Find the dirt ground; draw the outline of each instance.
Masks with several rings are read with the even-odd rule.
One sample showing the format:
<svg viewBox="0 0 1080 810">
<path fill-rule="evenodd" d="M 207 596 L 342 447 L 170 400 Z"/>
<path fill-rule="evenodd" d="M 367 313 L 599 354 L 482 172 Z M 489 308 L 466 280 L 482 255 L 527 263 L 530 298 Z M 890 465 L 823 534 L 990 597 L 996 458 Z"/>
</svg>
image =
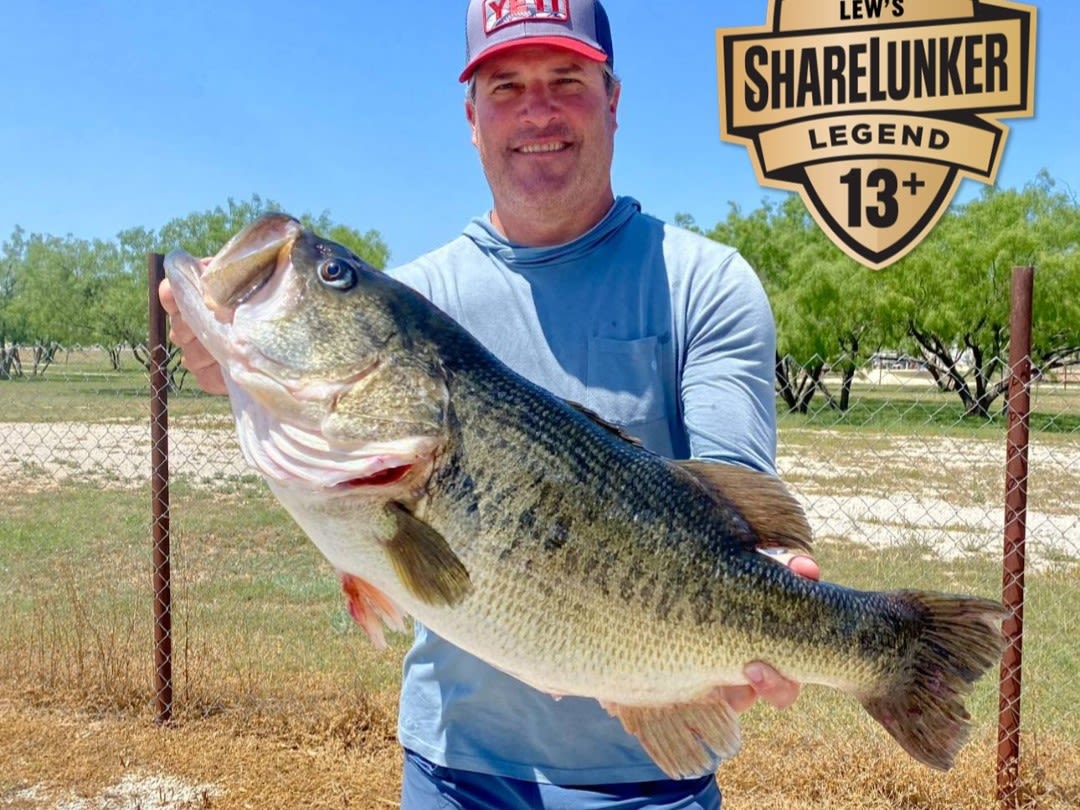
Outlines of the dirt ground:
<svg viewBox="0 0 1080 810">
<path fill-rule="evenodd" d="M 56 708 L 0 705 L 0 761 L 6 774 L 0 778 L 0 807 L 16 810 L 188 810 L 192 808 L 367 808 L 394 807 L 400 787 L 400 753 L 393 734 L 394 700 L 387 697 L 361 709 L 332 716 L 271 714 L 242 717 L 234 715 L 179 721 L 174 727 L 157 727 L 149 715 L 136 719 L 121 716 L 89 717 L 80 712 Z"/>
</svg>

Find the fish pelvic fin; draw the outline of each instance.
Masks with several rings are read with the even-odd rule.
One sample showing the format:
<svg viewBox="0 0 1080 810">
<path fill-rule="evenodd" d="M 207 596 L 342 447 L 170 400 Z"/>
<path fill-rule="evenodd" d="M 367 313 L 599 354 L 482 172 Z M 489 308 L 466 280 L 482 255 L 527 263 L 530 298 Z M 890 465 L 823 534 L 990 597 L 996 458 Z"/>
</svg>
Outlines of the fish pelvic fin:
<svg viewBox="0 0 1080 810">
<path fill-rule="evenodd" d="M 757 548 L 782 548 L 794 551 L 811 552 L 812 532 L 802 507 L 779 478 L 772 474 L 725 463 L 695 460 L 673 462 L 694 477 L 709 491 L 741 514 L 753 530 Z"/>
<path fill-rule="evenodd" d="M 354 575 L 338 571 L 342 589 L 346 597 L 349 614 L 364 631 L 377 649 L 385 649 L 387 645 L 384 633 L 384 625 L 389 629 L 399 632 L 405 632 L 404 616 L 401 611 L 391 599 L 368 582 Z"/>
<path fill-rule="evenodd" d="M 900 670 L 895 677 L 880 684 L 873 694 L 861 694 L 858 699 L 866 709 L 913 758 L 933 768 L 944 771 L 952 767 L 956 754 L 966 740 L 970 729 L 970 717 L 961 698 L 971 691 L 973 683 L 1000 660 L 1005 644 L 999 623 L 1007 614 L 1000 603 L 988 599 L 913 591 L 898 591 L 890 594 L 914 612 L 921 630 Z"/>
<path fill-rule="evenodd" d="M 396 520 L 397 532 L 384 544 L 396 573 L 402 583 L 411 594 L 428 605 L 452 606 L 458 603 L 468 594 L 472 587 L 469 572 L 442 535 L 410 512 L 406 507 L 397 502 L 390 502 L 386 509 Z"/>
<path fill-rule="evenodd" d="M 736 755 L 741 747 L 740 732 L 737 716 L 729 704 L 720 699 L 706 702 L 680 704 L 665 706 L 631 706 L 606 702 L 600 703 L 611 715 L 618 718 L 627 732 L 635 736 L 646 752 L 667 775 L 673 779 L 697 777 L 714 771 L 716 760 L 730 759 Z"/>
</svg>

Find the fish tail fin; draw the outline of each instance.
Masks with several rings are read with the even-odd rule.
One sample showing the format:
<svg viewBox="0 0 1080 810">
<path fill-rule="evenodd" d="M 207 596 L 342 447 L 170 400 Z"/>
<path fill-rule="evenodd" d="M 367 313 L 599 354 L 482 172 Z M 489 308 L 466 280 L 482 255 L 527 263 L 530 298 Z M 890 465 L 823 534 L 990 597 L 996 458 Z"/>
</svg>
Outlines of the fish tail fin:
<svg viewBox="0 0 1080 810">
<path fill-rule="evenodd" d="M 964 743 L 969 732 L 970 717 L 961 698 L 971 691 L 973 683 L 1000 659 L 1005 645 L 999 622 L 1007 615 L 1001 603 L 981 598 L 912 591 L 899 591 L 892 594 L 908 615 L 917 636 L 897 675 L 881 683 L 876 691 L 858 696 L 863 706 L 911 756 L 929 766 L 944 771 L 952 767 L 956 753 Z"/>
</svg>

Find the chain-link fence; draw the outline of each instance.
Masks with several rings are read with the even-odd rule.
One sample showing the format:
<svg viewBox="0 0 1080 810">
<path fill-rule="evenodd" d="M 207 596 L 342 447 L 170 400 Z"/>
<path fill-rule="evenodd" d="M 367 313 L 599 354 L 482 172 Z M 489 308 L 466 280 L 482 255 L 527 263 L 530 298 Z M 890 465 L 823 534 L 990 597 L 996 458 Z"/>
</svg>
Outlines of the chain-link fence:
<svg viewBox="0 0 1080 810">
<path fill-rule="evenodd" d="M 58 353 L 44 376 L 0 381 L 0 705 L 14 694 L 55 702 L 63 692 L 79 707 L 170 716 L 212 715 L 231 700 L 258 713 L 259 701 L 289 701 L 318 693 L 330 679 L 349 677 L 358 690 L 393 682 L 400 656 L 375 664 L 359 653 L 332 574 L 242 461 L 225 401 L 188 390 L 171 393 L 167 421 L 163 402 L 151 404 L 146 371 L 133 361 L 118 371 L 101 352 Z M 917 360 L 880 354 L 848 380 L 828 369 L 814 378 L 815 393 L 779 415 L 779 471 L 807 509 L 825 577 L 864 588 L 925 587 L 995 596 L 1024 579 L 1023 685 L 1001 705 L 1017 723 L 1022 755 L 1051 759 L 1080 750 L 1076 646 L 1080 577 L 1080 376 L 1066 368 L 1036 378 L 1030 386 L 1030 441 L 1022 483 L 1027 493 L 1025 569 L 1002 574 L 1007 485 L 1006 446 L 1008 393 L 993 401 L 983 416 L 969 416 L 956 392 L 943 392 Z M 986 734 L 997 721 L 996 691 L 981 698 L 996 705 L 973 712 Z M 849 385 L 844 409 L 837 392 Z M 318 712 L 301 701 L 297 712 Z"/>
</svg>

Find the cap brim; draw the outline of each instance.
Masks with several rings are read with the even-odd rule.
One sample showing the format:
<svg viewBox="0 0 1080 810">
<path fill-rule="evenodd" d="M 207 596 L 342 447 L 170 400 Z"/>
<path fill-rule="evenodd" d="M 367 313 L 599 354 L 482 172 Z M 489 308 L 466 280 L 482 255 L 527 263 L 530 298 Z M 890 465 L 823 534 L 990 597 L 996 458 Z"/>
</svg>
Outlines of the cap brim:
<svg viewBox="0 0 1080 810">
<path fill-rule="evenodd" d="M 608 56 L 603 50 L 591 46 L 579 40 L 565 37 L 551 36 L 540 36 L 536 37 L 523 37 L 490 46 L 479 53 L 468 63 L 459 77 L 459 82 L 466 82 L 471 76 L 481 62 L 497 54 L 519 47 L 531 45 L 546 45 L 570 51 L 594 61 L 601 62 L 608 62 Z"/>
</svg>

